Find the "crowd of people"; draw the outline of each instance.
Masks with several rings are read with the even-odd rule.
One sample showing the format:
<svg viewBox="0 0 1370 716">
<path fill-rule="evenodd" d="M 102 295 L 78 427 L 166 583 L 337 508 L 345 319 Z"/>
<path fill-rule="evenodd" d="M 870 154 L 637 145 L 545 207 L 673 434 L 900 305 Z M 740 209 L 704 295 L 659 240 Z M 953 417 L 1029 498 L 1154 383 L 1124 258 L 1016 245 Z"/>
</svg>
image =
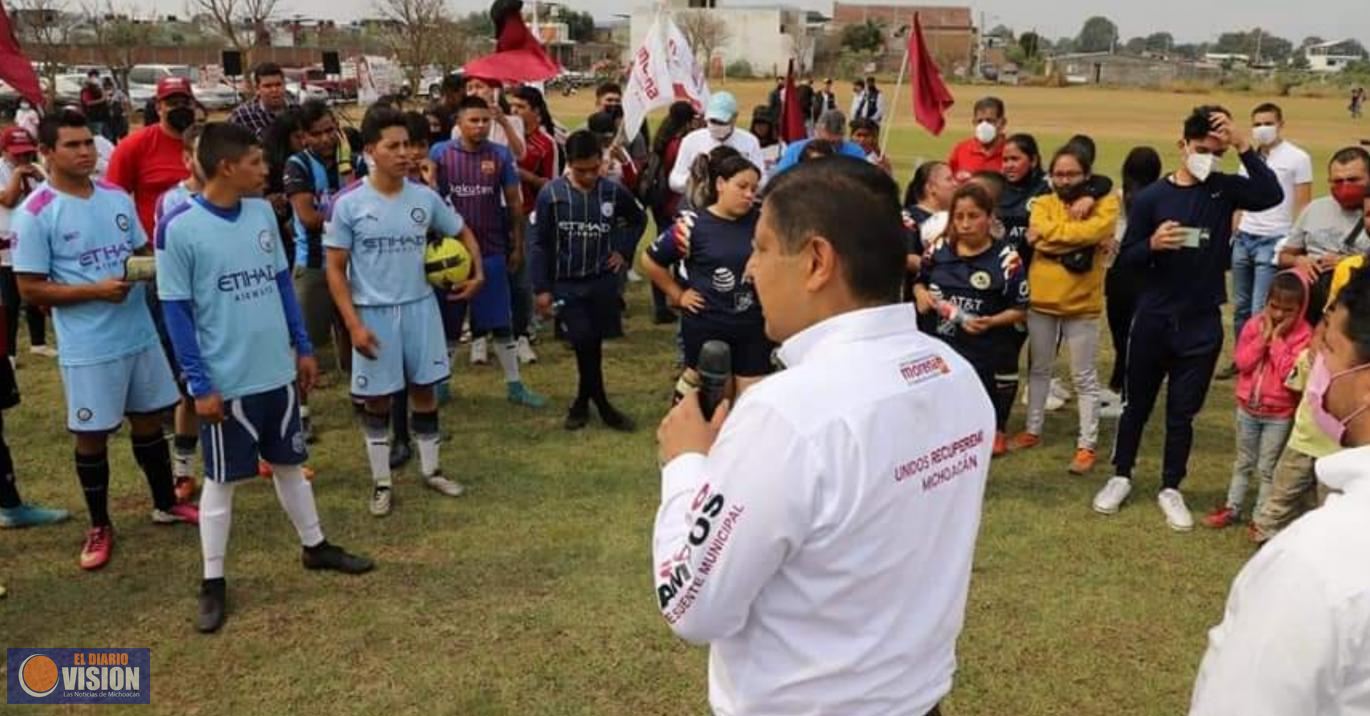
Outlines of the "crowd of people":
<svg viewBox="0 0 1370 716">
<path fill-rule="evenodd" d="M 830 277 L 835 266 L 885 287 L 860 299 L 885 301 L 970 368 L 993 426 L 984 450 L 998 458 L 1048 443 L 1045 414 L 1075 396 L 1079 416 L 1069 473 L 1091 475 L 1100 461 L 1102 420 L 1118 420 L 1110 474 L 1091 503 L 1096 513 L 1115 515 L 1131 494 L 1141 440 L 1165 385 L 1165 443 L 1157 502 L 1170 529 L 1187 532 L 1195 522 L 1181 492 L 1194 440 L 1193 424 L 1215 379 L 1234 380 L 1236 457 L 1227 498 L 1202 519 L 1216 529 L 1247 521 L 1252 541 L 1265 543 L 1328 495 L 1316 465 L 1340 451 L 1352 418 L 1332 419 L 1323 401 L 1332 383 L 1358 368 L 1331 371 L 1325 311 L 1357 323 L 1364 291 L 1337 303 L 1370 252 L 1370 153 L 1353 145 L 1329 157 L 1329 195 L 1314 199 L 1312 157 L 1285 138 L 1282 108 L 1265 102 L 1244 119 L 1219 106 L 1197 106 L 1176 132 L 1175 171 L 1163 176 L 1161 151 L 1139 146 L 1128 154 L 1117 186 L 1099 170 L 1094 141 L 1084 134 L 1046 152 L 1031 134 L 1010 132 L 1006 103 L 988 96 L 973 105 L 972 133 L 943 160 L 922 163 L 903 192 L 897 250 L 796 249 L 795 234 L 849 219 L 851 231 L 883 229 L 856 216 L 818 216 L 825 180 L 877 203 L 893 183 L 894 165 L 879 149 L 888 102 L 872 77 L 857 82 L 849 116 L 838 109 L 831 81 L 799 92 L 810 137 L 786 145 L 777 134 L 781 95 L 747 113 L 729 92 L 716 92 L 703 107 L 677 101 L 654 132 L 625 126 L 620 86 L 599 85 L 594 112 L 574 132 L 555 121 L 540 90 L 472 77 L 444 79 L 441 98 L 419 112 L 382 97 L 354 129 L 323 103 L 296 104 L 286 95 L 282 68 L 268 63 L 254 69 L 255 96 L 222 122 L 208 122 L 185 79 L 166 78 L 157 85 L 155 121 L 123 137 L 95 83 L 77 107 L 55 109 L 31 128 L 15 125 L 0 133 L 0 226 L 7 243 L 1 283 L 9 361 L 0 361 L 0 408 L 18 403 L 14 361 L 21 312 L 35 353 L 59 360 L 77 473 L 91 522 L 78 561 L 88 571 L 108 565 L 116 539 L 108 505 L 109 437 L 128 419 L 132 450 L 151 491 L 154 523 L 199 525 L 204 567 L 196 628 L 216 632 L 228 615 L 224 565 L 236 483 L 269 476 L 301 540 L 304 567 L 363 574 L 374 564 L 325 540 L 313 499 L 306 445 L 317 439 L 308 393 L 342 379 L 353 402 L 372 481 L 367 509 L 380 518 L 394 509 L 392 473 L 417 456 L 424 484 L 441 496 L 458 497 L 465 488 L 441 468 L 439 415 L 458 346 L 467 341 L 472 364 L 498 363 L 509 402 L 538 411 L 549 403 L 521 374 L 544 321 L 574 354 L 578 383 L 563 426 L 583 430 L 594 410 L 606 428 L 632 432 L 636 423 L 609 401 L 602 344 L 623 335 L 624 287 L 640 273 L 651 283 L 654 322 L 677 325 L 676 416 L 700 389 L 703 347 L 715 340 L 729 347 L 729 405 L 802 356 L 776 326 L 809 308 L 771 303 L 790 290 L 777 263 L 805 259 L 816 276 Z M 69 513 L 22 502 L 9 449 L 0 440 L 0 527 L 63 522 Z M 471 258 L 471 275 L 460 285 L 433 286 L 425 274 L 426 247 L 459 241 Z M 1233 364 L 1219 367 L 1226 333 L 1221 314 L 1229 271 L 1235 287 Z M 669 622 L 683 613 L 669 574 L 658 590 Z M 1097 371 L 1105 322 L 1115 358 L 1106 382 Z M 1028 409 L 1023 429 L 1010 432 L 1012 409 L 1022 396 Z M 693 594 L 696 613 L 736 593 Z M 634 265 L 650 217 L 659 231 Z M 101 137 L 117 141 L 104 167 L 97 144 Z M 45 338 L 47 309 L 56 325 L 57 350 Z M 1239 157 L 1238 174 L 1218 170 L 1228 154 Z M 1069 357 L 1065 379 L 1054 378 L 1062 349 Z"/>
</svg>

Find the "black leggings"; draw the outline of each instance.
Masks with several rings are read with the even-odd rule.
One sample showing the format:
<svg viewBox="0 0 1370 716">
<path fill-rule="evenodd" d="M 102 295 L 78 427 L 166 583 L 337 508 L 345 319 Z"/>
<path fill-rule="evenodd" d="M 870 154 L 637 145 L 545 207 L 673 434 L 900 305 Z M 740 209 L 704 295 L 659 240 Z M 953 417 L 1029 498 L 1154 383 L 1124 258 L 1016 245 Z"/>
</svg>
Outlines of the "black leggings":
<svg viewBox="0 0 1370 716">
<path fill-rule="evenodd" d="M 1107 272 L 1105 289 L 1106 295 L 1106 311 L 1114 352 L 1114 361 L 1108 387 L 1116 393 L 1123 394 L 1125 390 L 1130 330 L 1140 289 L 1140 283 L 1135 277 L 1115 268 Z"/>
<path fill-rule="evenodd" d="M 8 354 L 10 357 L 17 355 L 17 343 L 21 302 L 16 279 L 11 268 L 0 269 L 0 300 L 5 306 Z M 22 307 L 29 332 L 31 346 L 46 345 L 46 317 L 40 309 L 31 305 L 26 304 Z"/>
</svg>

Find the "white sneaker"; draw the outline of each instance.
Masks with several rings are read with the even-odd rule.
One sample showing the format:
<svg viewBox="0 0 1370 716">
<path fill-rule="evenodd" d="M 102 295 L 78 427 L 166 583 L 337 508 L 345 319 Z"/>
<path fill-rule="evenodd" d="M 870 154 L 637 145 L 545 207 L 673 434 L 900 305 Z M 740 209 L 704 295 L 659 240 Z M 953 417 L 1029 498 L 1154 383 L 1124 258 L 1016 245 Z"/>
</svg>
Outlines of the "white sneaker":
<svg viewBox="0 0 1370 716">
<path fill-rule="evenodd" d="M 1104 388 L 1100 392 L 1099 402 L 1101 406 L 1109 406 L 1114 405 L 1121 406 L 1122 402 L 1122 398 L 1119 394 L 1108 388 Z"/>
<path fill-rule="evenodd" d="M 1063 381 L 1053 378 L 1050 387 L 1050 392 L 1046 401 L 1045 406 L 1046 411 L 1051 412 L 1056 412 L 1065 406 L 1072 396 L 1071 391 L 1065 385 Z"/>
<path fill-rule="evenodd" d="M 488 365 L 489 361 L 488 354 L 488 340 L 483 337 L 475 339 L 471 343 L 470 358 L 470 363 L 474 365 Z"/>
<path fill-rule="evenodd" d="M 1123 406 L 1118 402 L 1113 404 L 1105 404 L 1100 408 L 1099 415 L 1100 419 L 1115 420 L 1119 420 L 1123 414 Z"/>
<path fill-rule="evenodd" d="M 516 351 L 518 359 L 521 364 L 529 364 L 538 362 L 538 357 L 532 348 L 528 336 L 521 336 L 517 339 L 516 346 Z"/>
<path fill-rule="evenodd" d="M 32 354 L 49 358 L 57 358 L 59 354 L 57 350 L 47 345 L 38 345 L 36 346 L 31 346 L 29 352 Z"/>
<path fill-rule="evenodd" d="M 1193 530 L 1193 517 L 1186 505 L 1182 494 L 1176 489 L 1167 488 L 1161 491 L 1157 498 L 1158 504 L 1166 518 L 1167 525 L 1173 530 L 1180 532 L 1187 532 Z"/>
<path fill-rule="evenodd" d="M 1111 515 L 1116 514 L 1130 493 L 1132 488 L 1131 480 L 1125 477 L 1115 476 L 1108 481 L 1105 485 L 1096 495 L 1093 501 L 1093 509 L 1100 514 Z"/>
<path fill-rule="evenodd" d="M 644 280 L 642 276 L 635 271 L 635 269 L 630 269 L 627 275 L 627 278 L 630 283 L 638 283 Z"/>
<path fill-rule="evenodd" d="M 446 478 L 440 473 L 425 478 L 426 484 L 431 488 L 449 497 L 458 497 L 464 493 L 464 488 L 461 484 Z"/>
<path fill-rule="evenodd" d="M 373 490 L 373 494 L 370 501 L 369 508 L 370 513 L 376 517 L 382 517 L 390 514 L 392 507 L 392 488 L 377 486 Z"/>
</svg>

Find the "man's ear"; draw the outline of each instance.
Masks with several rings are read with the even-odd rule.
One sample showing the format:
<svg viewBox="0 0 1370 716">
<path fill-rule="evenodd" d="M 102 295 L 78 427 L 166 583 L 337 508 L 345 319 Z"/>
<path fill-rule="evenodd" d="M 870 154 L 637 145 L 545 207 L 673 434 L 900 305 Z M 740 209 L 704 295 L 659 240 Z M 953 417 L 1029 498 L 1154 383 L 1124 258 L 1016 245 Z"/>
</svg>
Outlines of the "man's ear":
<svg viewBox="0 0 1370 716">
<path fill-rule="evenodd" d="M 820 236 L 814 236 L 807 241 L 803 251 L 808 263 L 809 274 L 805 282 L 805 288 L 811 292 L 817 292 L 836 280 L 839 267 L 838 255 L 833 245 L 827 238 Z"/>
</svg>

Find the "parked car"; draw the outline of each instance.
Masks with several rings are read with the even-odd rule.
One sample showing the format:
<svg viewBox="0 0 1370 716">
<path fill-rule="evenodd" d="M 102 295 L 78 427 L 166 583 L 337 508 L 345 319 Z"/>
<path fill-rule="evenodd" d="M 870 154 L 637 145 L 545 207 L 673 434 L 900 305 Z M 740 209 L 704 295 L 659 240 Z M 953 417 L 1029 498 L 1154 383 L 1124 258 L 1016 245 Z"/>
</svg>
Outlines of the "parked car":
<svg viewBox="0 0 1370 716">
<path fill-rule="evenodd" d="M 225 82 L 204 82 L 196 68 L 188 65 L 137 65 L 130 69 L 128 79 L 130 100 L 136 107 L 155 97 L 156 85 L 161 78 L 173 76 L 191 80 L 195 99 L 209 110 L 213 111 L 230 109 L 241 102 L 241 94 L 231 85 Z"/>
<path fill-rule="evenodd" d="M 298 83 L 307 87 L 318 87 L 324 89 L 331 99 L 339 101 L 357 98 L 357 81 L 354 73 L 351 78 L 332 78 L 324 72 L 321 66 L 303 68 L 285 68 L 285 73 L 287 81 Z"/>
<path fill-rule="evenodd" d="M 302 85 L 296 82 L 286 82 L 286 93 L 297 102 L 303 104 L 304 102 L 317 100 L 325 102 L 329 101 L 330 97 L 327 90 L 319 86 L 306 84 Z"/>
</svg>

